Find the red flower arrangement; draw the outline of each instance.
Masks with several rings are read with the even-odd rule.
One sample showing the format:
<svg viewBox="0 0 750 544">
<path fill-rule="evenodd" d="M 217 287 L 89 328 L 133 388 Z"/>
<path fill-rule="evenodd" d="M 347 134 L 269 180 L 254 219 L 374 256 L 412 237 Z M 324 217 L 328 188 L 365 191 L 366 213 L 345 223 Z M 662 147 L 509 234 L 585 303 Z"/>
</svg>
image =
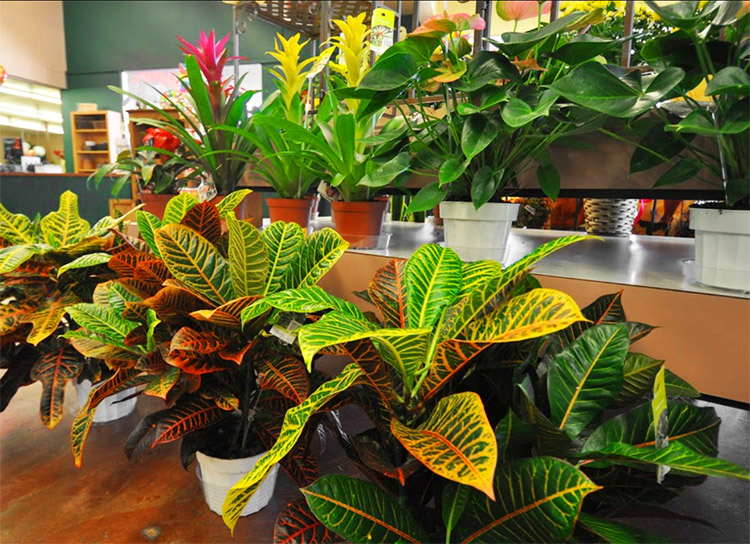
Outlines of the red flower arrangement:
<svg viewBox="0 0 750 544">
<path fill-rule="evenodd" d="M 170 152 L 174 152 L 180 145 L 180 140 L 167 130 L 159 128 L 149 128 L 143 138 L 141 143 Z"/>
</svg>

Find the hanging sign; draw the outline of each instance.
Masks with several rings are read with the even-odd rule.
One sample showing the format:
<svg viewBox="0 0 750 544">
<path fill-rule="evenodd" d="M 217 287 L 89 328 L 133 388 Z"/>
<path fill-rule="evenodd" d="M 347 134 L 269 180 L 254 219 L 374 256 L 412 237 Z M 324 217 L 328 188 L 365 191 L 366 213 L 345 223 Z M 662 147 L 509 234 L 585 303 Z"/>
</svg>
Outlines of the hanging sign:
<svg viewBox="0 0 750 544">
<path fill-rule="evenodd" d="M 395 22 L 395 11 L 385 8 L 377 8 L 373 11 L 370 37 L 371 49 L 376 55 L 380 55 L 393 44 L 394 40 L 393 41 Z"/>
</svg>

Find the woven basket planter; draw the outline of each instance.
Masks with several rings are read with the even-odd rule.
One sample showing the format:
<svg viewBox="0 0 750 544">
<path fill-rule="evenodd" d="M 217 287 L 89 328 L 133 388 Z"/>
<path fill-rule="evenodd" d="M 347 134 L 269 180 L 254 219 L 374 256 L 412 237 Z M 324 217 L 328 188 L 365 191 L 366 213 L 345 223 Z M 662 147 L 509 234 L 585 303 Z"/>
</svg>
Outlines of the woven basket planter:
<svg viewBox="0 0 750 544">
<path fill-rule="evenodd" d="M 587 233 L 592 234 L 610 236 L 629 236 L 632 232 L 633 224 L 638 213 L 638 199 L 584 199 L 585 226 Z"/>
</svg>

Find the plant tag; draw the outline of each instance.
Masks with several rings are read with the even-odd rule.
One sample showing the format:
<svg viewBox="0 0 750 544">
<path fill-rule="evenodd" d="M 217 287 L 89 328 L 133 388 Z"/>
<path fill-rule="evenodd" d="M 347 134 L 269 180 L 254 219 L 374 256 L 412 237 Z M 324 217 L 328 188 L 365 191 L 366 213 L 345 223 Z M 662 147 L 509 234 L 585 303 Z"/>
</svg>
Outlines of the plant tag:
<svg viewBox="0 0 750 544">
<path fill-rule="evenodd" d="M 273 325 L 269 332 L 278 338 L 283 342 L 287 344 L 293 344 L 297 338 L 286 329 L 277 325 Z"/>
<path fill-rule="evenodd" d="M 536 209 L 533 207 L 527 204 L 525 206 L 524 204 L 524 209 L 529 213 L 534 216 L 536 215 Z"/>
<path fill-rule="evenodd" d="M 667 447 L 669 443 L 668 430 L 668 419 L 667 400 L 665 380 L 665 369 L 663 365 L 656 375 L 653 388 L 654 397 L 651 404 L 654 426 L 655 448 L 659 449 Z M 657 482 L 661 484 L 664 478 L 671 468 L 664 465 L 659 465 L 657 469 Z"/>
</svg>

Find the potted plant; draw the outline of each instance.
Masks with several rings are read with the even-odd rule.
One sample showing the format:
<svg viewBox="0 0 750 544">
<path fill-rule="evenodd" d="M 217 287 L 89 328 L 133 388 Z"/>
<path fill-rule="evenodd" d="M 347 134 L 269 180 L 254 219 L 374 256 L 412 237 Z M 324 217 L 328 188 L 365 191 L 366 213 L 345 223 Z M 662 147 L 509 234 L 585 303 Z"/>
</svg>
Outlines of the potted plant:
<svg viewBox="0 0 750 544">
<path fill-rule="evenodd" d="M 0 380 L 0 411 L 6 408 L 19 388 L 39 381 L 42 385 L 40 415 L 43 423 L 51 429 L 62 419 L 66 383 L 72 382 L 77 386 L 85 382 L 97 382 L 111 372 L 98 358 L 88 359 L 77 353 L 61 335 L 76 323 L 64 318 L 68 306 L 91 299 L 99 284 L 108 282 L 113 276 L 105 265 L 124 240 L 113 233 L 127 218 L 104 217 L 93 226 L 79 216 L 77 196 L 69 190 L 61 195 L 58 210 L 32 220 L 21 214 L 12 214 L 0 205 L 0 308 L 0 355 L 5 373 Z"/>
<path fill-rule="evenodd" d="M 186 75 L 179 80 L 186 91 L 188 107 L 165 93 L 160 93 L 163 100 L 178 112 L 176 117 L 157 106 L 124 90 L 113 87 L 109 89 L 133 98 L 160 114 L 162 119 L 139 118 L 134 121 L 168 132 L 173 138 L 154 138 L 153 145 L 143 148 L 170 157 L 170 166 L 192 169 L 192 178 L 201 180 L 205 187 L 203 197 L 219 202 L 235 190 L 246 169 L 247 156 L 251 155 L 255 148 L 253 143 L 232 129 L 247 128 L 250 122 L 246 109 L 247 103 L 256 91 L 241 91 L 242 80 L 234 82 L 231 78 L 223 79 L 221 74 L 228 59 L 226 46 L 229 34 L 217 42 L 213 30 L 207 35 L 202 31 L 199 41 L 192 44 L 178 36 L 185 54 Z M 242 202 L 236 210 L 240 217 L 246 217 Z M 181 144 L 178 148 L 169 150 L 174 146 L 174 138 Z"/>
<path fill-rule="evenodd" d="M 655 187 L 671 185 L 708 173 L 724 191 L 726 200 L 722 203 L 691 206 L 690 222 L 695 234 L 697 280 L 705 284 L 732 289 L 750 290 L 750 197 L 750 116 L 748 106 L 750 79 L 743 49 L 750 21 L 747 3 L 713 2 L 702 4 L 687 2 L 670 5 L 645 2 L 674 32 L 651 38 L 644 44 L 640 55 L 657 73 L 657 79 L 684 73 L 671 96 L 679 97 L 678 101 L 666 102 L 653 109 L 649 129 L 638 144 L 631 159 L 631 174 L 669 162 L 670 168 L 655 182 Z M 604 84 L 608 94 L 620 83 L 606 75 L 592 71 L 586 77 L 594 84 Z M 634 118 L 616 110 L 617 101 L 605 100 L 595 107 L 612 115 Z M 583 74 L 571 73 L 567 98 L 575 101 L 576 82 Z"/>
<path fill-rule="evenodd" d="M 278 313 L 268 309 L 243 322 L 240 313 L 251 304 L 282 289 L 294 287 L 312 288 L 345 251 L 347 244 L 333 231 L 325 228 L 308 237 L 296 223 L 275 222 L 261 233 L 253 225 L 235 218 L 232 207 L 245 196 L 238 191 L 217 206 L 209 202 L 199 203 L 192 195 L 182 194 L 170 201 L 163 221 L 143 211 L 137 215 L 144 246 L 117 254 L 108 265 L 118 273 L 117 285 L 130 293 L 122 308 L 113 308 L 111 303 L 79 304 L 67 309 L 82 328 L 67 334 L 84 355 L 94 351 L 107 361 L 120 361 L 118 374 L 101 389 L 115 392 L 135 382 L 147 384 L 143 393 L 165 399 L 166 407 L 145 417 L 129 436 L 125 447 L 128 457 L 136 460 L 158 445 L 182 438 L 181 456 L 186 467 L 192 457 L 197 456 L 206 498 L 212 510 L 219 511 L 225 493 L 275 440 L 286 409 L 307 397 L 311 380 L 297 351 L 284 343 L 289 322 L 278 322 Z M 317 470 L 307 444 L 281 464 L 303 486 Z M 97 405 L 92 402 L 78 414 L 71 437 L 76 464 L 80 467 L 85 440 Z M 245 510 L 245 515 L 264 507 L 274 490 L 269 479 L 262 501 Z M 227 222 L 228 232 L 221 234 L 221 217 Z"/>
<path fill-rule="evenodd" d="M 283 129 L 282 138 L 305 146 L 305 151 L 325 173 L 323 178 L 328 188 L 325 195 L 332 200 L 333 220 L 339 233 L 354 247 L 369 247 L 377 245 L 388 201 L 376 196 L 379 190 L 391 184 L 399 183 L 410 166 L 409 153 L 403 150 L 406 128 L 403 122 L 396 120 L 386 122 L 375 136 L 375 129 L 388 102 L 358 97 L 355 88 L 370 69 L 368 31 L 363 14 L 333 21 L 342 33 L 330 39 L 335 49 L 331 58 L 341 55 L 344 60 L 344 64 L 330 63 L 332 74 L 327 80 L 328 92 L 321 102 L 315 117 L 316 132 L 311 132 L 289 120 L 263 116 L 254 119 L 255 124 Z"/>
<path fill-rule="evenodd" d="M 455 248 L 464 259 L 475 259 L 488 256 L 498 260 L 503 258 L 510 226 L 518 211 L 517 204 L 501 202 L 518 187 L 518 177 L 527 171 L 536 169 L 538 183 L 546 195 L 554 200 L 559 193 L 560 176 L 548 153 L 551 144 L 600 127 L 605 117 L 593 110 L 573 105 L 556 91 L 554 83 L 571 69 L 621 44 L 616 40 L 597 40 L 593 48 L 584 29 L 601 19 L 601 12 L 573 12 L 545 25 L 541 25 L 541 11 L 538 11 L 538 28 L 524 33 L 504 33 L 502 42 L 493 42 L 498 51 L 482 51 L 470 59 L 471 46 L 461 33 L 484 26 L 480 18 L 464 14 L 435 16 L 383 55 L 360 85 L 361 89 L 404 96 L 407 90 L 416 93 L 416 100 L 406 102 L 402 109 L 403 117 L 418 120 L 410 125 L 416 166 L 436 179 L 425 186 L 415 195 L 410 210 L 427 210 L 440 203 L 447 246 Z M 435 93 L 441 108 L 434 109 Z M 670 89 L 659 89 L 658 96 L 662 96 Z"/>
<path fill-rule="evenodd" d="M 279 91 L 270 96 L 254 116 L 248 132 L 239 132 L 256 145 L 258 151 L 249 158 L 253 164 L 253 172 L 274 189 L 279 197 L 266 199 L 271 222 L 279 221 L 294 222 L 307 229 L 315 199 L 309 193 L 311 188 L 323 175 L 317 160 L 303 152 L 305 144 L 284 137 L 282 131 L 273 120 L 284 119 L 304 130 L 319 133 L 319 128 L 312 122 L 313 92 L 312 80 L 322 71 L 330 56 L 330 50 L 322 53 L 318 59 L 313 57 L 300 61 L 300 52 L 310 40 L 300 43 L 300 34 L 287 39 L 278 34 L 275 44 L 275 50 L 268 53 L 280 63 L 271 71 Z M 267 123 L 256 122 L 261 118 L 268 119 Z"/>
<path fill-rule="evenodd" d="M 697 392 L 655 360 L 628 348 L 652 329 L 648 325 L 626 321 L 619 294 L 601 298 L 581 311 L 565 293 L 541 288 L 528 269 L 543 256 L 587 237 L 569 237 L 546 244 L 504 270 L 494 261 L 462 263 L 451 249 L 425 245 L 406 262 L 393 260 L 377 272 L 366 293 L 383 317 L 382 325 L 328 297 L 323 299 L 304 289 L 277 293 L 256 304 L 293 312 L 333 310 L 295 331 L 307 365 L 320 350 L 347 356 L 352 360 L 339 376 L 324 383 L 302 403 L 287 412 L 278 442 L 230 492 L 224 505 L 224 522 L 233 529 L 242 507 L 263 481 L 270 466 L 288 451 L 303 432 L 308 418 L 334 401 L 337 407 L 350 402 L 362 407 L 374 425 L 355 436 L 333 423 L 345 451 L 372 483 L 339 474 L 324 476 L 302 490 L 307 504 L 293 503 L 277 522 L 277 534 L 296 532 L 306 537 L 320 530 L 319 523 L 349 542 L 563 542 L 570 538 L 644 541 L 649 535 L 608 519 L 603 506 L 618 500 L 654 500 L 701 481 L 694 476 L 713 475 L 749 479 L 748 470 L 715 458 L 719 419 L 711 408 L 700 408 L 675 397 L 697 396 Z M 661 464 L 677 471 L 661 479 L 654 473 Z M 647 399 L 653 392 L 665 408 L 654 408 Z"/>
</svg>

